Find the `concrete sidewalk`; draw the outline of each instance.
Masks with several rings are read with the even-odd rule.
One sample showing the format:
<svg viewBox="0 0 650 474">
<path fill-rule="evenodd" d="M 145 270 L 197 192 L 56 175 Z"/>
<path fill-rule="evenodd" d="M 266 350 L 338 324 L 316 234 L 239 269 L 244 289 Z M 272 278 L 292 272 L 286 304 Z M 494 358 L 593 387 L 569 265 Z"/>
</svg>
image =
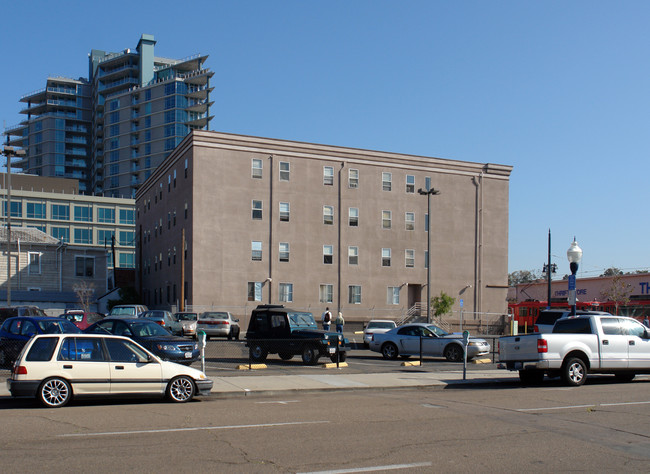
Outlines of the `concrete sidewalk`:
<svg viewBox="0 0 650 474">
<path fill-rule="evenodd" d="M 486 386 L 503 383 L 518 383 L 518 373 L 501 370 L 467 371 L 466 380 L 463 380 L 463 371 L 422 372 L 405 372 L 358 374 L 333 373 L 290 375 L 258 375 L 210 377 L 214 382 L 211 395 L 220 398 L 244 396 L 290 394 L 300 392 L 319 392 L 324 391 L 411 388 L 424 388 L 434 390 L 440 390 L 448 388 L 475 387 Z M 3 376 L 0 380 L 0 397 L 10 397 L 5 380 Z"/>
</svg>

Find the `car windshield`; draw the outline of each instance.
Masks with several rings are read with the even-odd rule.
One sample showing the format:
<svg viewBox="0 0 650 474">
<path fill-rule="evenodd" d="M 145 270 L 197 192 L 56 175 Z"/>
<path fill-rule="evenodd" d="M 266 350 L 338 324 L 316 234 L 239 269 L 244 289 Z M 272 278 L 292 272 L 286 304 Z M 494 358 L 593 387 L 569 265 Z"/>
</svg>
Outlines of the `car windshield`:
<svg viewBox="0 0 650 474">
<path fill-rule="evenodd" d="M 116 315 L 120 315 L 135 316 L 135 308 L 131 307 L 113 307 L 110 312 L 110 316 Z"/>
<path fill-rule="evenodd" d="M 436 335 L 440 337 L 445 336 L 451 334 L 434 325 L 427 325 L 426 327 Z"/>
<path fill-rule="evenodd" d="M 46 334 L 74 333 L 81 333 L 80 329 L 69 321 L 67 320 L 54 320 L 50 321 L 46 320 L 38 321 L 38 325 L 41 331 Z"/>
<path fill-rule="evenodd" d="M 137 337 L 171 336 L 171 334 L 166 329 L 159 325 L 151 321 L 145 321 L 139 322 L 140 321 L 129 324 L 129 327 L 133 335 Z"/>
<path fill-rule="evenodd" d="M 288 312 L 288 317 L 290 322 L 290 326 L 293 328 L 301 327 L 302 328 L 315 328 L 317 327 L 316 323 L 312 314 L 307 312 Z"/>
<path fill-rule="evenodd" d="M 198 318 L 198 314 L 196 313 L 177 313 L 176 316 L 178 321 L 196 321 Z"/>
<path fill-rule="evenodd" d="M 201 319 L 223 320 L 227 320 L 228 318 L 228 313 L 224 312 L 206 312 L 201 315 Z"/>
<path fill-rule="evenodd" d="M 395 327 L 395 323 L 392 322 L 372 321 L 367 325 L 367 329 L 391 329 Z"/>
</svg>

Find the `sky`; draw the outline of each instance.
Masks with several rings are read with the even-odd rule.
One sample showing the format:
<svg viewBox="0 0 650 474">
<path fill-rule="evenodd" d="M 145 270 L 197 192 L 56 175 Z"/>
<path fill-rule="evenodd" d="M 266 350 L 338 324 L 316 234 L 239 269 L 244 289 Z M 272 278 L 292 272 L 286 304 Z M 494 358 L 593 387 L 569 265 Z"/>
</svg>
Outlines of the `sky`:
<svg viewBox="0 0 650 474">
<path fill-rule="evenodd" d="M 188 4 L 164 0 L 89 2 L 33 0 L 4 4 L 1 36 L 3 72 L 0 76 L 0 118 L 8 128 L 22 121 L 20 97 L 43 87 L 48 76 L 87 77 L 90 49 L 118 52 L 136 46 L 143 32 L 156 38 L 155 56 L 181 59 L 198 53 L 210 55 L 205 66 L 215 71 L 211 130 L 256 136 L 513 166 L 509 191 L 509 271 L 528 270 L 540 273 L 547 259 L 549 229 L 552 234 L 552 261 L 558 265 L 557 277 L 569 273 L 566 252 L 575 236 L 584 253 L 578 276 L 597 276 L 610 266 L 631 272 L 650 269 L 650 219 L 640 211 L 647 208 L 649 177 L 650 55 L 650 1 L 616 1 L 430 0 L 245 1 L 195 0 Z"/>
</svg>

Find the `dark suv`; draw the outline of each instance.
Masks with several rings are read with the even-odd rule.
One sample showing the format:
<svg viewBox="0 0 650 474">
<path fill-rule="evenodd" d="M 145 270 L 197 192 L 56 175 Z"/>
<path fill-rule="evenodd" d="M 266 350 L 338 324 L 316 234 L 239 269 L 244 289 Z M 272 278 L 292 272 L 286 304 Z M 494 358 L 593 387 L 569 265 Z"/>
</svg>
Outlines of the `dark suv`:
<svg viewBox="0 0 650 474">
<path fill-rule="evenodd" d="M 340 334 L 319 329 L 311 313 L 298 311 L 286 308 L 282 305 L 259 305 L 252 313 L 246 336 L 251 360 L 258 362 L 266 360 L 268 354 L 278 354 L 281 359 L 288 360 L 297 355 L 301 355 L 303 363 L 309 365 L 315 365 L 321 356 L 329 357 L 333 361 L 345 362 L 348 341 Z"/>
<path fill-rule="evenodd" d="M 572 311 L 564 309 L 548 309 L 540 311 L 539 315 L 535 321 L 534 332 L 541 333 L 549 333 L 553 332 L 553 328 L 557 320 L 568 317 Z M 575 315 L 604 314 L 609 314 L 598 311 L 582 310 L 577 310 Z"/>
</svg>

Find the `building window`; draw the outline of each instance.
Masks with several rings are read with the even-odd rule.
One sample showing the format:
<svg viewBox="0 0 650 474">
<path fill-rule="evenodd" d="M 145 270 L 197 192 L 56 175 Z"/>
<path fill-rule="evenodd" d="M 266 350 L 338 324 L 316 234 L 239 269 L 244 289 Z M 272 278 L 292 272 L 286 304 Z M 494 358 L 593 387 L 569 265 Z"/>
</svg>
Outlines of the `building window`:
<svg viewBox="0 0 650 474">
<path fill-rule="evenodd" d="M 37 252 L 28 252 L 28 257 L 29 261 L 28 266 L 28 274 L 41 274 L 41 253 Z"/>
<path fill-rule="evenodd" d="M 262 201 L 257 200 L 253 200 L 252 203 L 252 219 L 255 220 L 261 220 L 262 218 Z"/>
<path fill-rule="evenodd" d="M 382 251 L 382 266 L 387 267 L 391 266 L 391 249 L 389 248 L 383 248 Z"/>
<path fill-rule="evenodd" d="M 412 249 L 406 249 L 405 252 L 405 266 L 408 268 L 413 268 L 415 265 L 415 251 Z"/>
<path fill-rule="evenodd" d="M 319 303 L 333 303 L 333 284 L 321 284 L 319 288 Z"/>
<path fill-rule="evenodd" d="M 414 193 L 415 191 L 415 176 L 411 175 L 407 175 L 406 178 L 406 193 Z"/>
<path fill-rule="evenodd" d="M 385 191 L 391 191 L 392 187 L 392 173 L 388 172 L 383 172 L 382 175 L 382 190 Z"/>
<path fill-rule="evenodd" d="M 78 277 L 94 277 L 94 257 L 79 256 L 75 256 L 75 275 Z"/>
<path fill-rule="evenodd" d="M 279 245 L 279 261 L 282 262 L 289 262 L 290 251 L 289 244 L 289 243 L 284 242 L 280 242 Z"/>
<path fill-rule="evenodd" d="M 51 209 L 52 220 L 69 220 L 70 213 L 69 212 L 69 205 L 52 204 Z"/>
<path fill-rule="evenodd" d="M 97 244 L 102 245 L 110 247 L 112 243 L 113 235 L 114 237 L 115 232 L 114 230 L 110 230 L 100 229 L 97 232 Z"/>
<path fill-rule="evenodd" d="M 81 244 L 92 244 L 92 233 L 91 229 L 87 228 L 74 228 L 74 243 Z"/>
<path fill-rule="evenodd" d="M 279 177 L 280 181 L 289 181 L 290 179 L 290 163 L 288 162 L 282 162 L 282 160 L 279 164 L 279 173 L 280 173 Z"/>
<path fill-rule="evenodd" d="M 188 176 L 188 159 L 185 159 L 184 164 L 184 178 L 187 178 Z"/>
<path fill-rule="evenodd" d="M 290 204 L 285 202 L 280 202 L 279 204 L 280 216 L 280 221 L 287 222 L 290 220 Z"/>
<path fill-rule="evenodd" d="M 361 286 L 359 285 L 349 285 L 348 288 L 349 295 L 348 298 L 348 303 L 351 304 L 361 304 Z"/>
<path fill-rule="evenodd" d="M 428 191 L 431 189 L 431 178 L 429 177 L 425 177 L 425 190 Z"/>
<path fill-rule="evenodd" d="M 124 252 L 120 252 L 119 255 L 119 266 L 122 268 L 135 268 L 135 257 L 134 253 Z"/>
<path fill-rule="evenodd" d="M 32 203 L 28 202 L 26 205 L 26 210 L 27 218 L 44 219 L 46 218 L 46 205 L 43 203 Z"/>
<path fill-rule="evenodd" d="M 323 184 L 327 186 L 332 186 L 334 183 L 334 171 L 333 167 L 329 166 L 324 166 L 323 169 Z"/>
<path fill-rule="evenodd" d="M 252 261 L 262 261 L 262 242 L 260 241 L 252 241 L 251 244 L 252 257 Z"/>
<path fill-rule="evenodd" d="M 405 229 L 408 231 L 413 231 L 415 228 L 415 214 L 412 212 L 406 212 L 405 215 Z"/>
<path fill-rule="evenodd" d="M 134 239 L 135 241 L 135 233 L 132 231 L 120 231 L 119 234 L 119 245 L 124 246 L 134 246 L 135 244 Z"/>
<path fill-rule="evenodd" d="M 349 208 L 349 226 L 355 226 L 355 227 L 359 225 L 359 209 L 357 208 Z"/>
<path fill-rule="evenodd" d="M 247 289 L 248 301 L 262 301 L 262 282 L 247 282 Z"/>
<path fill-rule="evenodd" d="M 348 249 L 348 261 L 349 265 L 358 265 L 358 261 L 359 251 L 357 246 L 349 246 Z"/>
<path fill-rule="evenodd" d="M 349 177 L 348 182 L 349 188 L 358 188 L 359 186 L 359 170 L 355 169 L 350 169 L 349 172 Z"/>
<path fill-rule="evenodd" d="M 56 239 L 63 242 L 68 243 L 70 242 L 70 237 L 69 228 L 65 227 L 52 227 L 51 230 L 51 235 Z"/>
<path fill-rule="evenodd" d="M 293 302 L 293 283 L 279 283 L 279 302 Z"/>
<path fill-rule="evenodd" d="M 261 159 L 252 159 L 251 172 L 251 177 L 257 179 L 262 179 L 263 175 L 263 163 Z"/>
<path fill-rule="evenodd" d="M 111 208 L 105 208 L 99 207 L 97 213 L 97 218 L 98 222 L 103 223 L 115 223 L 115 209 Z"/>
<path fill-rule="evenodd" d="M 391 229 L 392 223 L 392 213 L 391 211 L 383 210 L 382 213 L 382 228 L 385 229 Z"/>
<path fill-rule="evenodd" d="M 387 290 L 387 304 L 390 305 L 399 305 L 399 296 L 400 288 L 398 287 L 388 287 Z"/>
<path fill-rule="evenodd" d="M 86 206 L 74 206 L 74 220 L 80 222 L 92 222 L 92 207 Z"/>
<path fill-rule="evenodd" d="M 326 225 L 333 225 L 334 219 L 334 211 L 333 206 L 323 206 L 323 223 Z"/>
<path fill-rule="evenodd" d="M 119 215 L 120 217 L 120 224 L 133 225 L 135 224 L 135 210 L 133 209 L 120 209 Z"/>
<path fill-rule="evenodd" d="M 324 245 L 323 248 L 323 263 L 326 264 L 332 264 L 333 262 L 333 246 L 331 245 Z"/>
</svg>

